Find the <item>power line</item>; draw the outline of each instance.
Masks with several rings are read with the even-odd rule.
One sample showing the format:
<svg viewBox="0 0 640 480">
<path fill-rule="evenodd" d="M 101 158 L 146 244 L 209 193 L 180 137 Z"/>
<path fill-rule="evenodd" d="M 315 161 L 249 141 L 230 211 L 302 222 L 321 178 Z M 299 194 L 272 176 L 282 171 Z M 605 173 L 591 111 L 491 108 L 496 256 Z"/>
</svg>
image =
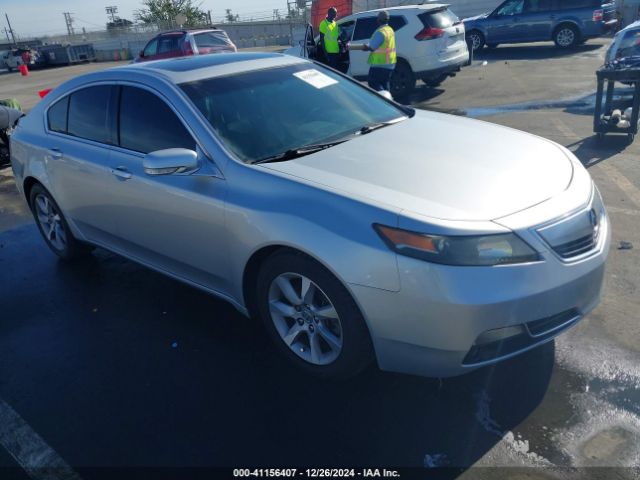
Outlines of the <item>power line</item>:
<svg viewBox="0 0 640 480">
<path fill-rule="evenodd" d="M 112 23 L 115 23 L 115 15 L 118 11 L 118 7 L 116 6 L 107 6 L 106 8 L 105 6 L 105 10 L 107 14 L 107 15 L 111 15 L 111 19 Z"/>
</svg>

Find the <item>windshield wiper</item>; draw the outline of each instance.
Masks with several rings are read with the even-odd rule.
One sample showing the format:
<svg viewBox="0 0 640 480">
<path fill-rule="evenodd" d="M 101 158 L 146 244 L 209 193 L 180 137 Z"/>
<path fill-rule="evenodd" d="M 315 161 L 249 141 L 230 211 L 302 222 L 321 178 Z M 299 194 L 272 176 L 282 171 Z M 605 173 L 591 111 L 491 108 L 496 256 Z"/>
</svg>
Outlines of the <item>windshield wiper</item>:
<svg viewBox="0 0 640 480">
<path fill-rule="evenodd" d="M 398 123 L 406 119 L 406 117 L 399 117 L 399 118 L 392 120 L 384 122 L 374 123 L 367 125 L 363 126 L 356 134 L 364 135 L 372 132 L 378 129 Z"/>
<path fill-rule="evenodd" d="M 346 142 L 347 138 L 336 141 L 304 146 L 296 149 L 291 149 L 279 154 L 278 154 L 261 159 L 250 162 L 252 164 L 257 164 L 275 162 L 286 161 L 312 154 L 340 144 Z"/>
</svg>

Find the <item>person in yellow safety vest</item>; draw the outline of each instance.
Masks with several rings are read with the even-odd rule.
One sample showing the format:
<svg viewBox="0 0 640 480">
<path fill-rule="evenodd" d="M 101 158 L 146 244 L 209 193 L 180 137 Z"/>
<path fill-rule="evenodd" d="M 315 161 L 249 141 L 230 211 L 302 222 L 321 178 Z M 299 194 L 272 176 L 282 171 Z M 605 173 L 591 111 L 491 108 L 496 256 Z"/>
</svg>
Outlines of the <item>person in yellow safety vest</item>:
<svg viewBox="0 0 640 480">
<path fill-rule="evenodd" d="M 368 63 L 370 66 L 368 77 L 368 83 L 371 88 L 377 91 L 390 91 L 390 81 L 397 62 L 395 34 L 394 30 L 388 25 L 389 19 L 389 14 L 385 11 L 381 11 L 378 15 L 377 19 L 379 27 L 374 33 L 369 44 L 364 46 L 364 50 L 371 52 L 368 59 Z"/>
<path fill-rule="evenodd" d="M 320 45 L 324 52 L 326 60 L 326 64 L 334 69 L 338 68 L 340 48 L 339 41 L 338 42 L 340 31 L 336 22 L 337 14 L 337 10 L 334 6 L 328 9 L 327 17 L 319 24 L 320 40 Z"/>
</svg>

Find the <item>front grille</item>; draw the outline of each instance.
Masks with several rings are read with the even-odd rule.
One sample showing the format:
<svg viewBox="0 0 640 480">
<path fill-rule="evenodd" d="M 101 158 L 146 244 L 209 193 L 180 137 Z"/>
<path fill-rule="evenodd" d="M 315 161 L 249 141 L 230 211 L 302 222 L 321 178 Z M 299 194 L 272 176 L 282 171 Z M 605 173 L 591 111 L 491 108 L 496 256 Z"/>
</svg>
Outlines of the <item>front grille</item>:
<svg viewBox="0 0 640 480">
<path fill-rule="evenodd" d="M 559 245 L 553 247 L 554 251 L 564 258 L 570 258 L 578 256 L 588 252 L 595 248 L 597 241 L 597 232 L 595 232 L 572 241 Z"/>
<path fill-rule="evenodd" d="M 599 193 L 595 189 L 591 203 L 586 209 L 550 225 L 537 229 L 537 232 L 559 257 L 569 260 L 582 257 L 596 250 L 600 239 L 601 232 L 606 226 L 606 213 Z"/>
</svg>

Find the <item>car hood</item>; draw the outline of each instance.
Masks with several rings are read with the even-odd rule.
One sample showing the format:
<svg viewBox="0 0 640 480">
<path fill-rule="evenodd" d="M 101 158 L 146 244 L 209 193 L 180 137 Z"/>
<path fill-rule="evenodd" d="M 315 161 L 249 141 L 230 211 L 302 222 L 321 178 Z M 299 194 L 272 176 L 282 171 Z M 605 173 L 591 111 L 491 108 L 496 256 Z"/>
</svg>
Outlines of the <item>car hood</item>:
<svg viewBox="0 0 640 480">
<path fill-rule="evenodd" d="M 417 111 L 415 117 L 370 133 L 317 153 L 286 162 L 262 164 L 266 168 L 324 186 L 350 196 L 384 206 L 415 213 L 436 219 L 485 221 L 500 218 L 536 205 L 566 190 L 571 181 L 573 170 L 571 161 L 559 146 L 552 142 L 527 133 L 484 122 L 446 114 Z"/>
<path fill-rule="evenodd" d="M 475 21 L 480 20 L 487 18 L 490 14 L 490 12 L 488 12 L 482 14 L 471 17 L 465 18 L 461 21 L 463 21 L 463 23 Z"/>
</svg>

